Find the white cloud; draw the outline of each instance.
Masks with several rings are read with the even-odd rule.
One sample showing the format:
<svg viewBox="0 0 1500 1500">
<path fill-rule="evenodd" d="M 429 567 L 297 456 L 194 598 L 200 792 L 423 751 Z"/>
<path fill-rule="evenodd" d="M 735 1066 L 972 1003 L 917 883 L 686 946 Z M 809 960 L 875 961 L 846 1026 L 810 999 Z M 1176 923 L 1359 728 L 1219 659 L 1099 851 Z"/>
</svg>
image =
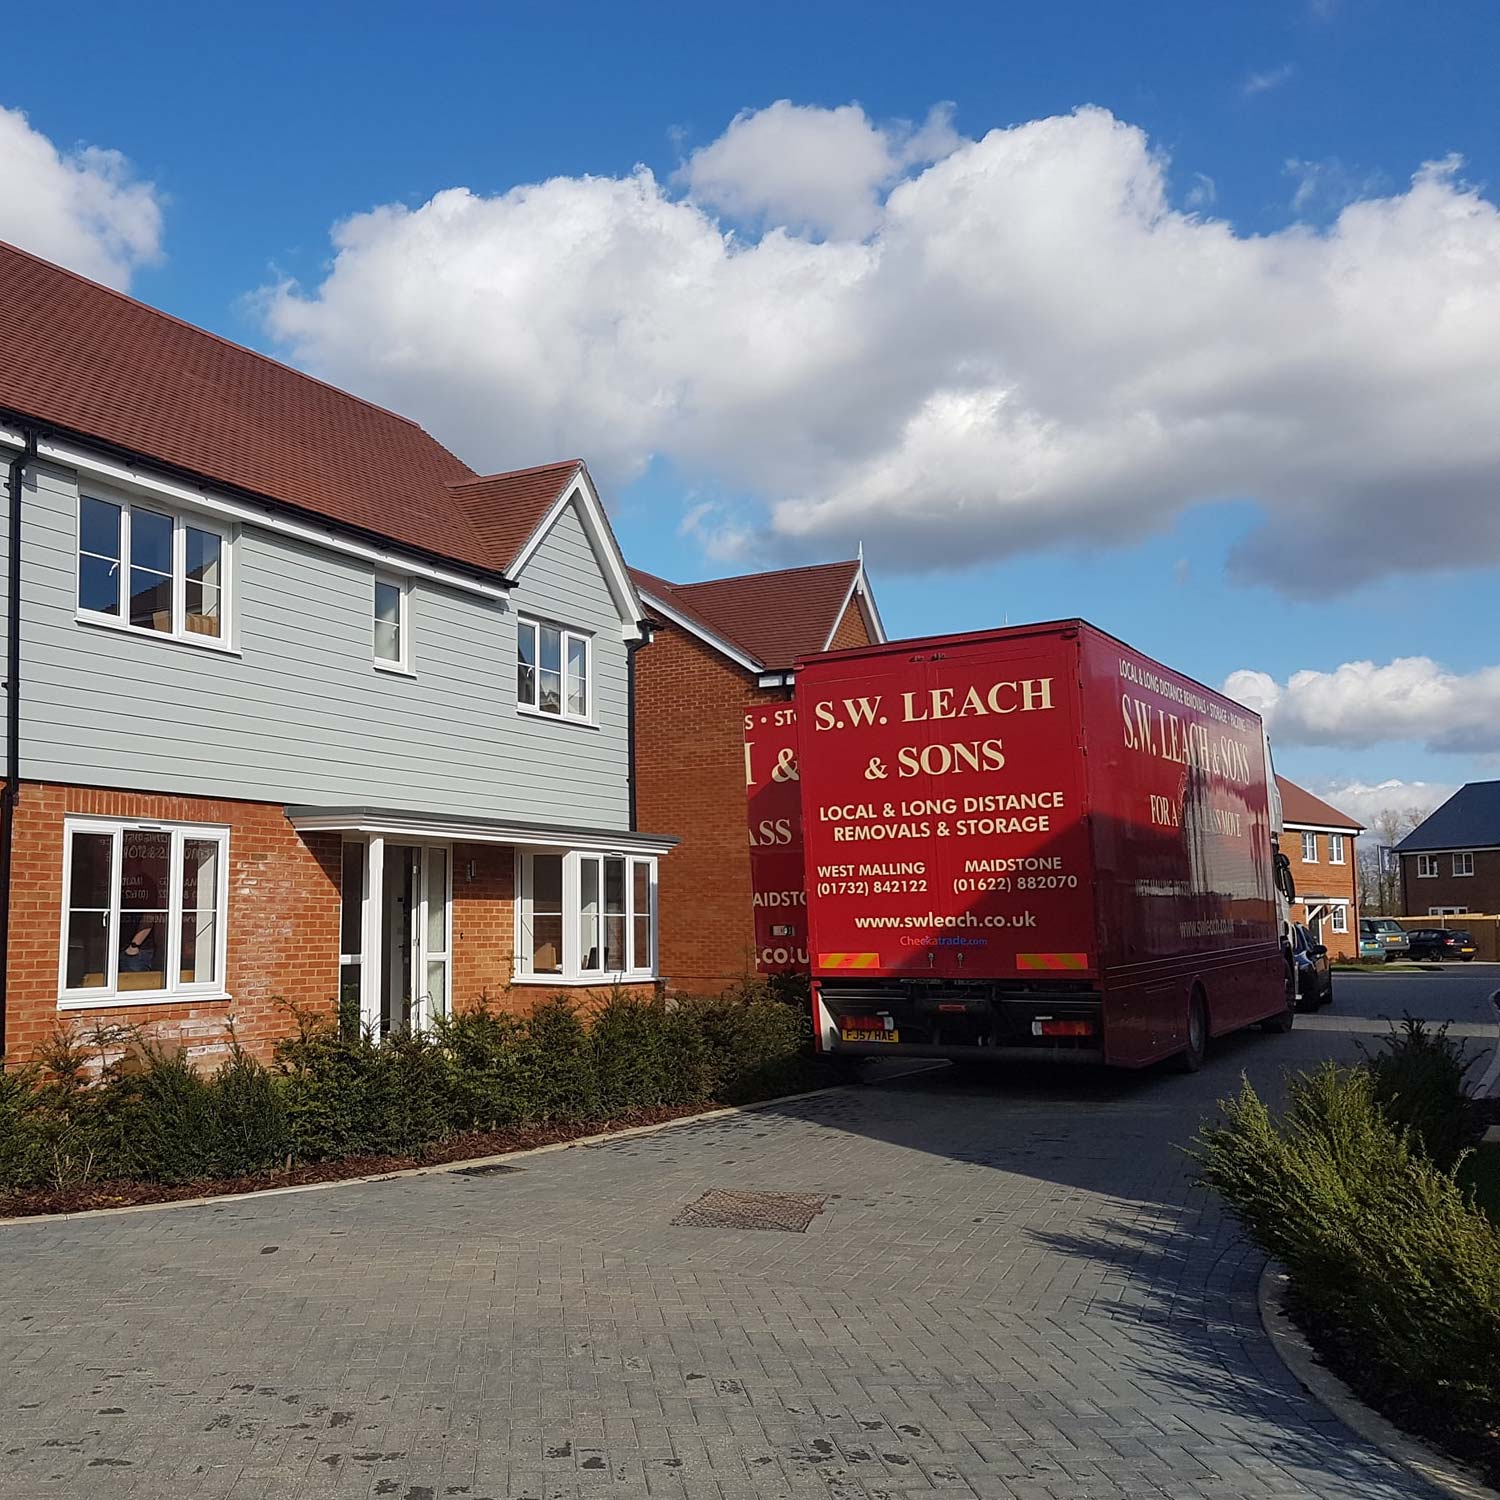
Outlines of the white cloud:
<svg viewBox="0 0 1500 1500">
<path fill-rule="evenodd" d="M 1253 71 L 1246 77 L 1241 86 L 1241 93 L 1246 97 L 1250 97 L 1273 90 L 1284 84 L 1294 75 L 1294 66 L 1290 63 L 1262 71 Z"/>
<path fill-rule="evenodd" d="M 1404 815 L 1414 813 L 1424 817 L 1445 801 L 1458 789 L 1456 784 L 1406 780 L 1392 778 L 1375 783 L 1352 780 L 1312 782 L 1306 789 L 1372 831 L 1381 814 L 1391 812 Z"/>
<path fill-rule="evenodd" d="M 1259 501 L 1266 519 L 1230 556 L 1236 574 L 1315 597 L 1389 572 L 1500 563 L 1500 360 L 1500 212 L 1445 162 L 1422 168 L 1403 192 L 1346 205 L 1328 226 L 1249 236 L 1169 201 L 1166 163 L 1139 131 L 1093 107 L 969 139 L 876 196 L 878 222 L 863 238 L 800 234 L 783 225 L 746 238 L 697 197 L 681 198 L 642 167 L 626 178 L 559 178 L 485 198 L 453 187 L 416 209 L 384 206 L 336 226 L 334 262 L 319 286 L 270 288 L 263 301 L 270 332 L 315 372 L 420 418 L 474 464 L 499 467 L 582 451 L 609 487 L 664 456 L 689 485 L 746 498 L 729 529 L 759 535 L 761 556 L 823 556 L 862 537 L 878 565 L 907 569 L 951 567 L 1039 548 L 1104 546 L 1162 528 L 1192 505 L 1238 497 Z M 861 113 L 775 107 L 771 168 L 754 152 L 722 153 L 719 183 L 738 208 L 855 224 L 898 151 Z M 739 117 L 718 144 L 758 142 L 763 113 Z M 805 146 L 818 167 L 802 180 L 787 175 Z M 1301 567 L 1297 559 L 1333 555 L 1337 569 Z M 836 167 L 848 177 L 842 198 L 825 179 Z"/>
<path fill-rule="evenodd" d="M 698 203 L 717 208 L 732 217 L 842 238 L 863 238 L 880 222 L 880 195 L 913 166 L 933 162 L 950 153 L 960 142 L 951 125 L 951 105 L 936 106 L 920 128 L 903 121 L 883 128 L 874 124 L 857 104 L 828 109 L 796 105 L 783 99 L 760 111 L 742 111 L 716 141 L 693 152 L 677 175 Z"/>
<path fill-rule="evenodd" d="M 84 145 L 64 152 L 29 124 L 24 111 L 0 108 L 0 158 L 5 186 L 0 198 L 0 238 L 119 290 L 128 287 L 133 270 L 160 258 L 163 202 L 153 184 L 137 180 L 127 159 L 117 151 Z"/>
<path fill-rule="evenodd" d="M 1473 754 L 1500 752 L 1500 667 L 1487 667 L 1465 674 L 1450 673 L 1428 657 L 1401 657 L 1381 666 L 1371 661 L 1347 662 L 1330 671 L 1303 670 L 1292 674 L 1283 685 L 1264 672 L 1244 669 L 1231 673 L 1224 683 L 1224 692 L 1260 713 L 1274 742 L 1292 745 L 1323 745 L 1356 748 L 1382 742 L 1421 741 L 1434 751 Z"/>
</svg>

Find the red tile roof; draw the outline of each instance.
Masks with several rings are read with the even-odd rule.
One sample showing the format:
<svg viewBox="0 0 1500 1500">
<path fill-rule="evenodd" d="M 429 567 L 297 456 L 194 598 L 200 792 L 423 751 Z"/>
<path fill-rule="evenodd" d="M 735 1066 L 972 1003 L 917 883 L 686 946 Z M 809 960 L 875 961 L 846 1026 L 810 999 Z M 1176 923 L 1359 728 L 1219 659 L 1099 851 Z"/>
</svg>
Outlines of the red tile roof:
<svg viewBox="0 0 1500 1500">
<path fill-rule="evenodd" d="M 0 410 L 98 440 L 179 470 L 484 571 L 504 572 L 559 492 L 548 477 L 576 472 L 576 462 L 478 480 L 471 469 L 413 422 L 0 241 Z"/>
<path fill-rule="evenodd" d="M 857 560 L 841 562 L 743 575 L 686 585 L 673 584 L 637 569 L 631 570 L 638 587 L 707 628 L 770 671 L 788 670 L 799 656 L 824 650 L 861 568 Z"/>
<path fill-rule="evenodd" d="M 583 471 L 583 461 L 574 459 L 513 472 L 448 483 L 448 490 L 501 571 L 508 570 L 538 524 L 564 490 Z"/>
<path fill-rule="evenodd" d="M 1285 822 L 1293 824 L 1304 824 L 1312 827 L 1333 829 L 1356 833 L 1363 831 L 1363 825 L 1279 774 L 1276 778 L 1281 797 Z"/>
</svg>

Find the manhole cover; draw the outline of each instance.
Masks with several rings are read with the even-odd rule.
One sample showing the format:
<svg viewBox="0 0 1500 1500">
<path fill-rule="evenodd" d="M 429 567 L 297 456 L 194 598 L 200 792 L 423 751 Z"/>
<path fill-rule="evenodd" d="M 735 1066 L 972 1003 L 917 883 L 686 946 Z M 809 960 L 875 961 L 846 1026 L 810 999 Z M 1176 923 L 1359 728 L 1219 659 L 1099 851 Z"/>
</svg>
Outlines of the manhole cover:
<svg viewBox="0 0 1500 1500">
<path fill-rule="evenodd" d="M 487 1163 L 454 1169 L 454 1174 L 469 1177 L 483 1177 L 520 1172 L 525 1170 L 517 1166 L 500 1163 Z"/>
<path fill-rule="evenodd" d="M 670 1223 L 680 1227 L 704 1227 L 805 1232 L 814 1217 L 823 1210 L 827 1198 L 821 1195 L 711 1189 L 679 1211 Z"/>
</svg>

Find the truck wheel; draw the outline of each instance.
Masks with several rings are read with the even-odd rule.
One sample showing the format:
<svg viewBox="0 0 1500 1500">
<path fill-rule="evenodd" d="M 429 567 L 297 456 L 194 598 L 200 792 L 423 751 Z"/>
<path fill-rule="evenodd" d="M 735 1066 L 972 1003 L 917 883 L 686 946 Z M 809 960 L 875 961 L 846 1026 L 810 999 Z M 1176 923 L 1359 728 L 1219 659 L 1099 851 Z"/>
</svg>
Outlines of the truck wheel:
<svg viewBox="0 0 1500 1500">
<path fill-rule="evenodd" d="M 1202 1068 L 1206 1055 L 1208 1040 L 1208 1021 L 1206 1005 L 1201 991 L 1195 989 L 1190 997 L 1187 1021 L 1187 1047 L 1174 1058 L 1178 1069 L 1182 1073 L 1194 1073 Z"/>
<path fill-rule="evenodd" d="M 1283 1010 L 1264 1020 L 1260 1023 L 1262 1029 L 1268 1032 L 1282 1034 L 1290 1032 L 1293 1028 L 1297 1011 L 1303 1008 L 1303 1002 L 1297 988 L 1294 970 L 1288 964 L 1284 998 L 1286 1003 Z M 1316 1009 L 1316 1002 L 1305 1007 L 1308 1009 Z"/>
</svg>

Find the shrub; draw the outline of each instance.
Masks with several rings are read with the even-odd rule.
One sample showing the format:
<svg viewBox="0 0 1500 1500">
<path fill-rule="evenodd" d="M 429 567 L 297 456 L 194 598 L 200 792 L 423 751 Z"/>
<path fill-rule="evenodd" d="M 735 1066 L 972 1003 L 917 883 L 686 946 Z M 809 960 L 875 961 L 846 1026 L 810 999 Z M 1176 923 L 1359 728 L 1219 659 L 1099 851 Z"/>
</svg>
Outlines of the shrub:
<svg viewBox="0 0 1500 1500">
<path fill-rule="evenodd" d="M 1481 1440 L 1500 1419 L 1500 1233 L 1459 1188 L 1452 1171 L 1433 1164 L 1408 1131 L 1388 1118 L 1378 1103 L 1376 1077 L 1370 1068 L 1343 1069 L 1330 1064 L 1290 1082 L 1290 1108 L 1279 1126 L 1246 1080 L 1237 1098 L 1222 1104 L 1223 1123 L 1204 1129 L 1194 1151 L 1205 1181 L 1220 1193 L 1254 1240 L 1288 1267 L 1295 1302 L 1315 1326 L 1334 1330 L 1364 1385 L 1398 1405 L 1441 1416 L 1438 1431 Z"/>
<path fill-rule="evenodd" d="M 1389 1120 L 1409 1130 L 1413 1139 L 1439 1166 L 1452 1167 L 1462 1152 L 1475 1143 L 1480 1133 L 1464 1080 L 1475 1060 L 1468 1057 L 1463 1043 L 1449 1039 L 1447 1023 L 1432 1032 L 1422 1020 L 1406 1015 L 1399 1030 L 1393 1026 L 1378 1052 L 1366 1055 L 1366 1064 L 1374 1083 L 1374 1098 Z"/>
<path fill-rule="evenodd" d="M 542 1000 L 525 1019 L 498 1012 L 488 1000 L 436 1024 L 430 1035 L 377 1038 L 349 1026 L 347 1015 L 326 1016 L 289 1007 L 295 1030 L 278 1044 L 271 1068 L 246 1054 L 230 1031 L 230 1055 L 210 1075 L 198 1072 L 184 1055 L 123 1030 L 59 1031 L 33 1066 L 0 1076 L 0 1190 L 40 1186 L 75 1188 L 106 1176 L 171 1183 L 259 1173 L 290 1165 L 361 1155 L 416 1155 L 458 1133 L 527 1125 L 604 1123 L 639 1110 L 739 1101 L 806 1085 L 813 1070 L 804 1009 L 776 998 L 763 986 L 730 995 L 669 1006 L 616 991 L 587 1024 L 568 995 Z"/>
</svg>

